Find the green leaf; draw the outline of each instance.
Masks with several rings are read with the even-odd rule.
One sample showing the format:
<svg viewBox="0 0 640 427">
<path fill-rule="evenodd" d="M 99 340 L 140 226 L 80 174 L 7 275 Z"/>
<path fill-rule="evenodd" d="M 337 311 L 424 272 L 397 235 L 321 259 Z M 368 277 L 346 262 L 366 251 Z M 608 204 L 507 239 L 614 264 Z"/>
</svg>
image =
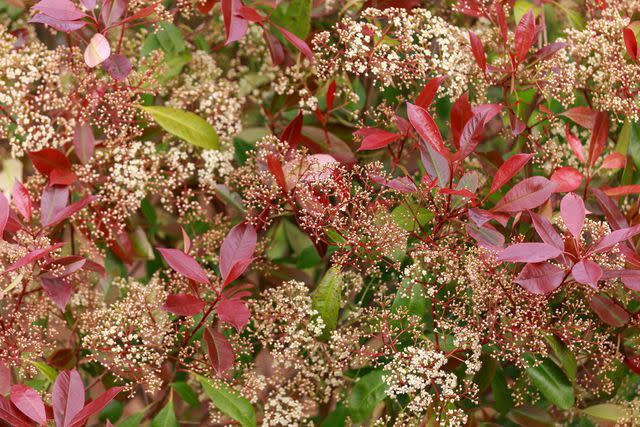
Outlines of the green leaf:
<svg viewBox="0 0 640 427">
<path fill-rule="evenodd" d="M 151 427 L 180 427 L 178 422 L 174 411 L 172 397 L 167 404 L 154 418 L 151 424 Z"/>
<path fill-rule="evenodd" d="M 547 400 L 562 409 L 571 409 L 576 401 L 572 384 L 564 373 L 554 362 L 546 358 L 539 365 L 526 368 L 526 372 L 533 383 Z M 532 364 L 534 359 L 530 356 L 525 358 Z"/>
<path fill-rule="evenodd" d="M 601 420 L 616 422 L 626 414 L 625 408 L 619 405 L 608 403 L 604 403 L 602 404 L 597 404 L 581 410 L 581 412 L 591 417 Z"/>
<path fill-rule="evenodd" d="M 552 335 L 547 337 L 546 339 L 553 351 L 554 356 L 559 360 L 560 364 L 564 369 L 569 379 L 573 382 L 575 381 L 577 373 L 577 362 L 575 357 L 564 343 L 555 336 Z"/>
<path fill-rule="evenodd" d="M 383 379 L 383 369 L 375 370 L 360 378 L 353 388 L 351 393 L 348 398 L 348 406 L 352 421 L 357 422 L 363 421 L 369 417 L 375 408 L 386 396 L 386 390 L 387 386 Z"/>
<path fill-rule="evenodd" d="M 218 136 L 215 130 L 208 122 L 197 115 L 191 112 L 164 106 L 141 106 L 142 109 L 151 115 L 158 125 L 168 132 L 184 140 L 193 145 L 207 149 L 219 149 L 219 144 Z"/>
<path fill-rule="evenodd" d="M 336 329 L 340 307 L 343 280 L 342 273 L 338 267 L 334 266 L 327 271 L 314 291 L 312 295 L 312 308 L 317 311 L 325 324 L 325 334 Z"/>
<path fill-rule="evenodd" d="M 244 427 L 256 427 L 257 423 L 254 408 L 248 400 L 238 395 L 231 389 L 222 383 L 214 384 L 208 379 L 199 375 L 195 375 L 201 384 L 205 393 L 219 410 L 241 424 Z"/>
<path fill-rule="evenodd" d="M 58 373 L 56 369 L 42 362 L 35 361 L 31 363 L 36 367 L 38 371 L 46 377 L 49 382 L 53 384 L 57 380 Z"/>
<path fill-rule="evenodd" d="M 309 35 L 311 20 L 312 0 L 291 0 L 280 3 L 274 12 L 270 20 L 279 26 L 283 27 L 303 40 Z"/>
</svg>

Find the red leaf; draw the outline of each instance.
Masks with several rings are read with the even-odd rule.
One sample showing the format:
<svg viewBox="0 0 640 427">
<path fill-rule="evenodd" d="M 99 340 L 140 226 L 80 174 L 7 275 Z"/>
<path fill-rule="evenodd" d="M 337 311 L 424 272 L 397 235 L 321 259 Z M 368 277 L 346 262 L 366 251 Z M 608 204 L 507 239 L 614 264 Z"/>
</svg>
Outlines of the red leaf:
<svg viewBox="0 0 640 427">
<path fill-rule="evenodd" d="M 46 222 L 41 223 L 43 227 L 50 227 L 57 224 L 62 221 L 66 220 L 76 213 L 81 210 L 88 205 L 93 201 L 96 200 L 96 196 L 89 196 L 77 202 L 71 204 L 54 213 L 52 217 Z"/>
<path fill-rule="evenodd" d="M 98 413 L 103 409 L 114 399 L 116 395 L 124 389 L 124 387 L 112 387 L 82 408 L 82 410 L 75 415 L 71 422 L 70 427 L 80 427 L 85 424 L 89 417 Z"/>
<path fill-rule="evenodd" d="M 575 280 L 580 283 L 588 285 L 597 290 L 597 285 L 598 281 L 602 278 L 603 272 L 600 266 L 593 261 L 588 259 L 582 259 L 572 267 L 572 275 Z"/>
<path fill-rule="evenodd" d="M 466 92 L 457 99 L 452 107 L 450 114 L 450 123 L 454 144 L 458 150 L 460 147 L 460 136 L 467 122 L 474 116 L 468 98 L 469 96 L 468 92 Z"/>
<path fill-rule="evenodd" d="M 43 175 L 48 176 L 54 169 L 67 170 L 71 170 L 71 164 L 68 158 L 63 153 L 58 150 L 49 148 L 46 148 L 42 150 L 34 152 L 29 152 L 28 155 L 37 170 Z"/>
<path fill-rule="evenodd" d="M 544 243 L 518 243 L 509 246 L 500 253 L 499 258 L 501 261 L 510 262 L 519 262 L 536 263 L 555 258 L 562 254 L 563 250 L 551 245 Z"/>
<path fill-rule="evenodd" d="M 609 125 L 606 113 L 602 112 L 597 112 L 591 139 L 589 146 L 588 165 L 592 168 L 599 158 L 605 146 L 608 137 Z"/>
<path fill-rule="evenodd" d="M 520 285 L 529 292 L 540 295 L 551 292 L 558 288 L 563 283 L 565 272 L 557 266 L 547 263 L 528 263 L 522 270 L 514 282 Z"/>
<path fill-rule="evenodd" d="M 40 220 L 42 225 L 49 224 L 57 213 L 66 207 L 69 195 L 69 191 L 68 187 L 64 187 L 48 185 L 44 189 L 41 197 L 40 206 L 41 216 Z"/>
<path fill-rule="evenodd" d="M 20 411 L 38 424 L 46 424 L 46 416 L 45 407 L 41 397 L 34 389 L 21 384 L 17 384 L 11 387 L 10 396 L 11 401 Z"/>
<path fill-rule="evenodd" d="M 605 189 L 603 193 L 609 196 L 614 197 L 640 193 L 640 187 L 639 183 L 634 185 L 629 185 L 610 188 Z"/>
<path fill-rule="evenodd" d="M 583 177 L 581 173 L 574 168 L 568 166 L 559 168 L 554 172 L 550 178 L 552 182 L 556 184 L 555 192 L 570 192 L 575 190 L 581 185 Z"/>
<path fill-rule="evenodd" d="M 623 29 L 623 37 L 626 49 L 627 52 L 634 62 L 638 62 L 637 61 L 638 50 L 636 37 L 632 29 L 627 27 Z"/>
<path fill-rule="evenodd" d="M 70 300 L 73 292 L 73 287 L 68 282 L 61 278 L 49 277 L 42 277 L 41 280 L 42 286 L 47 294 L 55 303 L 61 311 L 64 311 L 66 306 Z"/>
<path fill-rule="evenodd" d="M 603 322 L 615 327 L 621 327 L 629 322 L 629 314 L 624 308 L 614 301 L 607 297 L 599 294 L 597 294 L 592 296 L 589 302 L 592 309 Z"/>
<path fill-rule="evenodd" d="M 626 156 L 620 153 L 615 152 L 606 156 L 603 161 L 601 167 L 607 169 L 615 169 L 624 168 L 626 164 L 627 158 Z"/>
<path fill-rule="evenodd" d="M 226 38 L 225 45 L 229 45 L 231 43 L 241 39 L 246 33 L 248 29 L 248 21 L 237 15 L 242 5 L 241 0 L 222 0 L 221 5 L 224 21 L 226 33 Z"/>
<path fill-rule="evenodd" d="M 535 34 L 535 17 L 531 8 L 521 19 L 515 31 L 514 40 L 514 52 L 518 63 L 522 62 L 526 57 L 528 52 L 532 45 Z"/>
<path fill-rule="evenodd" d="M 535 229 L 538 235 L 539 235 L 543 242 L 553 246 L 560 250 L 564 250 L 564 242 L 561 235 L 559 234 L 547 218 L 533 212 L 529 212 Z"/>
<path fill-rule="evenodd" d="M 386 146 L 402 137 L 401 135 L 375 128 L 364 128 L 354 132 L 354 135 L 360 136 L 364 136 L 361 146 L 358 149 L 358 151 L 369 150 L 375 150 Z"/>
<path fill-rule="evenodd" d="M 560 114 L 570 119 L 579 125 L 585 128 L 590 130 L 594 128 L 595 118 L 597 113 L 589 107 L 580 106 L 572 108 Z"/>
<path fill-rule="evenodd" d="M 237 329 L 238 333 L 242 331 L 249 321 L 250 313 L 245 301 L 238 299 L 229 299 L 222 297 L 218 302 L 216 306 L 216 311 L 220 320 L 231 324 Z"/>
<path fill-rule="evenodd" d="M 247 223 L 240 223 L 231 229 L 221 245 L 219 267 L 223 280 L 226 282 L 235 264 L 242 261 L 251 259 L 255 250 L 257 239 L 257 235 L 253 226 Z"/>
<path fill-rule="evenodd" d="M 606 251 L 622 241 L 627 240 L 636 235 L 640 233 L 640 224 L 634 226 L 613 231 L 613 232 L 603 237 L 595 246 L 590 252 L 595 253 Z"/>
<path fill-rule="evenodd" d="M 586 212 L 584 202 L 579 196 L 574 193 L 569 193 L 562 198 L 560 205 L 561 216 L 565 225 L 570 232 L 576 239 L 580 238 L 584 224 Z"/>
<path fill-rule="evenodd" d="M 57 427 L 70 427 L 73 419 L 83 409 L 85 401 L 85 394 L 84 385 L 78 372 L 74 368 L 71 372 L 65 371 L 60 372 L 53 386 L 52 401 L 54 417 Z"/>
<path fill-rule="evenodd" d="M 435 98 L 439 87 L 441 83 L 447 76 L 441 76 L 430 79 L 424 87 L 416 99 L 415 105 L 419 106 L 425 109 L 429 107 Z"/>
<path fill-rule="evenodd" d="M 10 207 L 9 202 L 2 192 L 0 192 L 0 241 L 2 238 L 2 236 L 9 218 L 10 212 Z"/>
<path fill-rule="evenodd" d="M 526 179 L 518 183 L 510 190 L 506 194 L 494 208 L 495 211 L 507 212 L 512 213 L 535 208 L 546 202 L 553 192 L 555 188 L 555 184 L 544 177 L 539 176 L 535 176 Z"/>
<path fill-rule="evenodd" d="M 41 248 L 34 250 L 30 252 L 22 258 L 10 265 L 2 274 L 6 274 L 7 273 L 18 269 L 25 266 L 30 263 L 34 261 L 42 258 L 51 252 L 65 245 L 66 244 L 62 242 L 53 245 L 46 248 Z"/>
<path fill-rule="evenodd" d="M 498 190 L 520 171 L 533 156 L 533 154 L 517 154 L 506 160 L 500 167 L 494 176 L 491 186 L 489 194 L 492 194 Z"/>
<path fill-rule="evenodd" d="M 585 163 L 584 150 L 583 146 L 579 139 L 570 132 L 568 122 L 565 127 L 565 135 L 569 144 L 573 151 L 576 156 L 580 162 Z"/>
<path fill-rule="evenodd" d="M 477 64 L 482 71 L 486 71 L 486 56 L 482 42 L 476 34 L 469 30 L 469 36 L 472 52 Z"/>
<path fill-rule="evenodd" d="M 192 316 L 201 312 L 205 306 L 205 302 L 200 298 L 187 294 L 172 294 L 168 295 L 162 309 L 171 313 L 181 316 Z"/>
<path fill-rule="evenodd" d="M 282 34 L 288 42 L 289 42 L 293 45 L 312 63 L 314 62 L 314 55 L 312 51 L 306 43 L 306 42 L 302 40 L 295 35 L 284 28 L 272 23 L 272 25 L 278 29 Z"/>
<path fill-rule="evenodd" d="M 440 154 L 446 158 L 450 158 L 451 154 L 444 144 L 444 142 L 434 120 L 424 108 L 407 102 L 407 112 L 409 120 L 416 131 L 423 140 L 430 145 Z"/>
<path fill-rule="evenodd" d="M 207 347 L 209 359 L 216 374 L 220 375 L 233 366 L 235 356 L 231 345 L 222 333 L 207 326 L 204 331 L 203 337 Z"/>
<path fill-rule="evenodd" d="M 19 213 L 28 221 L 30 220 L 32 211 L 32 203 L 29 192 L 23 184 L 19 181 L 15 179 L 13 190 L 13 201 Z M 1 218 L 0 221 L 0 236 L 1 238 L 3 226 Z M 2 215 L 0 212 L 0 218 Z M 0 200 L 0 204 L 2 203 Z"/>
<path fill-rule="evenodd" d="M 170 248 L 157 248 L 157 249 L 168 264 L 173 270 L 190 279 L 202 284 L 211 284 L 206 273 L 198 263 L 190 256 L 179 250 Z"/>
</svg>

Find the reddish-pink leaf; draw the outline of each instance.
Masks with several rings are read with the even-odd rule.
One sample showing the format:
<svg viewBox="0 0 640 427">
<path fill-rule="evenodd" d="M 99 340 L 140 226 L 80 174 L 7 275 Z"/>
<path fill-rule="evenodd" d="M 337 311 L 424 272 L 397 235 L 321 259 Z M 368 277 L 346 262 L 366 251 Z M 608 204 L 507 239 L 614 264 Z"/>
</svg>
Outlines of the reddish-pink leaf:
<svg viewBox="0 0 640 427">
<path fill-rule="evenodd" d="M 560 205 L 561 216 L 565 225 L 572 235 L 577 239 L 579 239 L 581 235 L 585 220 L 586 212 L 584 202 L 581 197 L 580 197 L 574 193 L 569 193 L 562 198 Z"/>
<path fill-rule="evenodd" d="M 606 144 L 608 136 L 609 126 L 607 114 L 603 112 L 597 112 L 592 135 L 589 146 L 588 163 L 589 167 L 593 167 L 600 156 Z"/>
<path fill-rule="evenodd" d="M 515 31 L 514 40 L 514 51 L 518 64 L 526 58 L 527 54 L 533 43 L 535 32 L 535 17 L 531 8 L 521 19 Z"/>
<path fill-rule="evenodd" d="M 529 212 L 535 229 L 537 233 L 540 237 L 544 243 L 554 246 L 560 250 L 564 250 L 564 242 L 561 235 L 559 234 L 547 218 L 533 212 Z"/>
<path fill-rule="evenodd" d="M 630 318 L 628 312 L 616 302 L 603 295 L 597 294 L 592 296 L 589 303 L 592 309 L 603 322 L 615 327 L 621 327 L 628 323 Z"/>
<path fill-rule="evenodd" d="M 486 71 L 486 56 L 482 42 L 478 36 L 473 32 L 469 30 L 469 36 L 472 52 L 478 66 L 482 71 Z"/>
<path fill-rule="evenodd" d="M 633 185 L 628 185 L 610 188 L 605 189 L 603 193 L 609 196 L 614 197 L 640 193 L 640 184 L 631 184 Z"/>
<path fill-rule="evenodd" d="M 441 83 L 447 76 L 441 76 L 430 79 L 424 87 L 416 99 L 415 105 L 419 106 L 425 109 L 429 107 L 434 100 Z"/>
<path fill-rule="evenodd" d="M 633 30 L 627 27 L 623 28 L 623 37 L 626 49 L 627 52 L 635 63 L 638 59 L 638 51 L 637 42 L 635 34 Z"/>
<path fill-rule="evenodd" d="M 60 372 L 53 386 L 52 401 L 54 417 L 57 427 L 70 427 L 73 419 L 83 409 L 85 401 L 85 394 L 84 385 L 78 372 L 75 369 L 71 371 L 64 371 Z"/>
<path fill-rule="evenodd" d="M 57 213 L 66 207 L 69 195 L 69 191 L 68 187 L 64 187 L 48 185 L 44 188 L 41 198 L 40 206 L 41 216 L 41 224 L 49 224 Z"/>
<path fill-rule="evenodd" d="M 13 201 L 19 213 L 28 221 L 30 220 L 32 212 L 32 203 L 30 195 L 28 191 L 24 185 L 19 181 L 15 179 L 13 190 Z M 1 236 L 3 227 L 1 217 L 0 220 L 0 238 Z M 3 209 L 0 206 L 0 211 Z M 0 217 L 3 215 L 0 212 Z M 0 204 L 2 203 L 0 200 Z"/>
<path fill-rule="evenodd" d="M 580 106 L 572 108 L 560 114 L 570 119 L 579 125 L 585 128 L 590 130 L 594 128 L 595 119 L 597 114 L 594 110 L 589 107 Z"/>
<path fill-rule="evenodd" d="M 306 42 L 296 36 L 296 35 L 281 27 L 272 23 L 272 25 L 278 29 L 282 34 L 284 38 L 297 48 L 312 64 L 314 60 L 314 55 L 312 50 L 309 47 Z"/>
<path fill-rule="evenodd" d="M 42 286 L 46 293 L 54 302 L 61 311 L 64 311 L 66 306 L 70 300 L 73 292 L 73 287 L 68 282 L 61 278 L 51 277 L 42 277 L 41 280 Z"/>
<path fill-rule="evenodd" d="M 241 0 L 222 0 L 221 5 L 226 32 L 226 38 L 225 45 L 227 45 L 241 39 L 246 33 L 248 29 L 248 21 L 237 14 L 243 5 Z"/>
<path fill-rule="evenodd" d="M 492 194 L 499 189 L 521 170 L 524 166 L 533 156 L 533 154 L 517 154 L 506 160 L 500 167 L 493 178 L 489 194 Z"/>
<path fill-rule="evenodd" d="M 565 135 L 568 142 L 573 151 L 576 156 L 580 161 L 580 162 L 585 163 L 584 150 L 582 144 L 578 138 L 571 133 L 569 127 L 568 122 L 565 126 Z"/>
<path fill-rule="evenodd" d="M 627 228 L 616 230 L 609 234 L 603 237 L 595 246 L 591 251 L 593 253 L 603 252 L 611 248 L 622 241 L 627 240 L 631 238 L 640 233 L 640 224 Z"/>
<path fill-rule="evenodd" d="M 454 144 L 458 150 L 460 147 L 460 137 L 467 122 L 474 116 L 469 101 L 469 95 L 467 91 L 455 101 L 450 113 L 450 123 Z"/>
<path fill-rule="evenodd" d="M 250 312 L 247 307 L 246 302 L 240 299 L 229 299 L 222 297 L 218 302 L 216 306 L 216 311 L 220 320 L 229 323 L 235 327 L 238 332 L 241 332 L 248 323 L 250 316 Z"/>
<path fill-rule="evenodd" d="M 544 243 L 518 243 L 509 246 L 500 253 L 499 258 L 501 261 L 510 262 L 518 262 L 537 263 L 558 257 L 564 252 L 557 247 Z"/>
<path fill-rule="evenodd" d="M 426 143 L 430 145 L 440 154 L 445 158 L 449 158 L 451 154 L 445 146 L 441 135 L 434 120 L 425 109 L 416 105 L 407 102 L 407 114 L 411 124 L 418 134 Z"/>
<path fill-rule="evenodd" d="M 168 264 L 173 270 L 190 279 L 202 284 L 211 284 L 204 269 L 190 256 L 179 250 L 170 248 L 157 248 L 157 249 Z"/>
<path fill-rule="evenodd" d="M 369 150 L 375 150 L 386 146 L 402 137 L 401 135 L 375 128 L 363 128 L 353 134 L 359 136 L 364 136 L 361 146 L 358 149 L 358 151 Z"/>
<path fill-rule="evenodd" d="M 6 274 L 7 273 L 18 269 L 25 266 L 30 263 L 36 260 L 40 259 L 44 257 L 49 253 L 65 245 L 65 242 L 61 242 L 45 248 L 41 248 L 34 250 L 30 252 L 22 258 L 10 265 L 2 274 Z"/>
<path fill-rule="evenodd" d="M 231 229 L 221 245 L 219 266 L 222 277 L 226 281 L 229 276 L 234 265 L 240 261 L 251 259 L 255 250 L 257 239 L 257 235 L 253 226 L 247 223 L 240 223 Z"/>
<path fill-rule="evenodd" d="M 202 312 L 205 306 L 205 302 L 201 299 L 192 295 L 181 293 L 183 294 L 174 294 L 168 295 L 162 309 L 171 313 L 181 316 L 192 316 Z"/>
<path fill-rule="evenodd" d="M 514 282 L 520 285 L 529 292 L 540 295 L 551 292 L 558 288 L 563 283 L 565 272 L 557 266 L 547 263 L 528 263 L 522 270 Z"/>
<path fill-rule="evenodd" d="M 67 157 L 59 150 L 48 148 L 47 148 L 34 152 L 29 152 L 28 155 L 36 169 L 43 175 L 48 176 L 54 169 L 67 170 L 71 170 L 71 163 Z"/>
<path fill-rule="evenodd" d="M 0 192 L 0 240 L 1 240 L 9 218 L 10 212 L 10 207 L 9 202 L 2 192 Z"/>
<path fill-rule="evenodd" d="M 40 395 L 33 389 L 21 384 L 16 384 L 11 387 L 10 396 L 11 401 L 20 411 L 38 424 L 46 424 L 46 415 L 44 403 Z"/>
<path fill-rule="evenodd" d="M 93 201 L 96 200 L 96 196 L 89 196 L 79 201 L 72 204 L 64 207 L 58 211 L 54 213 L 50 219 L 46 222 L 41 223 L 43 227 L 50 227 L 57 224 L 62 221 L 66 220 L 82 209 L 88 205 Z"/>
<path fill-rule="evenodd" d="M 626 164 L 627 158 L 626 156 L 620 153 L 615 152 L 606 156 L 604 159 L 601 167 L 607 169 L 615 169 L 624 168 Z"/>
<path fill-rule="evenodd" d="M 545 178 L 540 176 L 535 176 L 526 179 L 518 183 L 510 190 L 506 194 L 494 208 L 495 211 L 512 213 L 535 208 L 541 205 L 548 200 L 554 190 L 556 185 L 552 182 Z"/>
<path fill-rule="evenodd" d="M 597 285 L 598 281 L 602 278 L 603 272 L 600 266 L 593 261 L 589 259 L 582 259 L 572 267 L 572 275 L 575 280 L 580 283 L 585 284 L 592 287 L 592 288 L 597 289 Z"/>
<path fill-rule="evenodd" d="M 74 416 L 69 427 L 82 427 L 92 415 L 98 414 L 103 409 L 114 399 L 116 395 L 122 391 L 125 387 L 112 387 L 82 408 L 83 409 Z"/>
<path fill-rule="evenodd" d="M 223 334 L 218 331 L 207 326 L 204 331 L 203 337 L 206 344 L 209 358 L 216 374 L 221 375 L 231 367 L 233 366 L 235 356 L 231 345 Z"/>
<path fill-rule="evenodd" d="M 68 0 L 41 0 L 31 8 L 40 12 L 54 19 L 64 21 L 72 21 L 84 18 L 86 15 L 78 9 L 72 1 Z"/>
<path fill-rule="evenodd" d="M 554 172 L 550 178 L 552 182 L 556 184 L 555 192 L 570 192 L 575 190 L 580 187 L 583 179 L 583 175 L 573 167 L 567 166 L 565 167 L 560 167 Z"/>
</svg>

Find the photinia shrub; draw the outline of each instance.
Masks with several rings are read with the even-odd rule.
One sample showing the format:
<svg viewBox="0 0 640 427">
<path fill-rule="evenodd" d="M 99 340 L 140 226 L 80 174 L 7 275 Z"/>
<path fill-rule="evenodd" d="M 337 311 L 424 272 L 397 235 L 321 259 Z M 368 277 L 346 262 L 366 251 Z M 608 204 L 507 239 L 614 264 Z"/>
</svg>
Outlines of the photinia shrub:
<svg viewBox="0 0 640 427">
<path fill-rule="evenodd" d="M 253 1 L 249 0 L 0 0 L 0 426 L 246 426 L 574 426 L 640 426 L 640 51 L 640 2 L 629 0 L 504 1 L 490 0 L 333 2 L 322 0 Z"/>
</svg>

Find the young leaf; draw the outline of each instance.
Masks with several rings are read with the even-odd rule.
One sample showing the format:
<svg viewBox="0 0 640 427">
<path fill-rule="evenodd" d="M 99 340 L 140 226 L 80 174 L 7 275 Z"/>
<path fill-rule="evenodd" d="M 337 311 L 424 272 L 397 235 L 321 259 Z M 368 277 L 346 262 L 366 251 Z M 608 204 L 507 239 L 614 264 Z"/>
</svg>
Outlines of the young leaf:
<svg viewBox="0 0 640 427">
<path fill-rule="evenodd" d="M 210 361 L 214 370 L 219 376 L 232 367 L 234 362 L 235 357 L 232 346 L 224 335 L 218 331 L 210 327 L 206 327 L 203 334 L 203 337 L 207 347 L 207 350 Z"/>
<path fill-rule="evenodd" d="M 58 427 L 71 427 L 72 419 L 83 409 L 85 401 L 85 394 L 84 385 L 78 372 L 75 369 L 71 371 L 64 371 L 59 374 L 53 387 L 52 398 L 53 411 L 55 422 Z"/>
<path fill-rule="evenodd" d="M 41 397 L 34 389 L 21 384 L 16 384 L 11 387 L 10 396 L 11 401 L 20 411 L 38 424 L 46 424 L 46 416 L 45 407 Z"/>
<path fill-rule="evenodd" d="M 149 114 L 163 129 L 193 145 L 207 149 L 219 149 L 219 144 L 218 136 L 215 129 L 208 122 L 192 112 L 163 106 L 143 106 L 142 109 Z"/>
<path fill-rule="evenodd" d="M 253 407 L 249 401 L 243 397 L 237 395 L 236 392 L 223 383 L 214 383 L 210 380 L 197 374 L 196 377 L 201 384 L 205 393 L 219 410 L 239 423 L 243 427 L 257 427 L 256 415 Z"/>
<path fill-rule="evenodd" d="M 201 299 L 193 295 L 181 293 L 182 294 L 174 294 L 168 295 L 162 309 L 164 310 L 180 316 L 193 316 L 201 312 L 205 306 L 205 302 Z"/>
<path fill-rule="evenodd" d="M 179 250 L 170 248 L 156 248 L 172 269 L 182 275 L 201 284 L 211 284 L 204 269 L 190 256 Z"/>
<path fill-rule="evenodd" d="M 319 316 L 323 319 L 325 326 L 325 335 L 336 329 L 339 314 L 343 282 L 342 273 L 338 267 L 334 266 L 327 271 L 317 286 L 312 295 L 312 306 L 314 310 L 318 312 Z"/>
</svg>

